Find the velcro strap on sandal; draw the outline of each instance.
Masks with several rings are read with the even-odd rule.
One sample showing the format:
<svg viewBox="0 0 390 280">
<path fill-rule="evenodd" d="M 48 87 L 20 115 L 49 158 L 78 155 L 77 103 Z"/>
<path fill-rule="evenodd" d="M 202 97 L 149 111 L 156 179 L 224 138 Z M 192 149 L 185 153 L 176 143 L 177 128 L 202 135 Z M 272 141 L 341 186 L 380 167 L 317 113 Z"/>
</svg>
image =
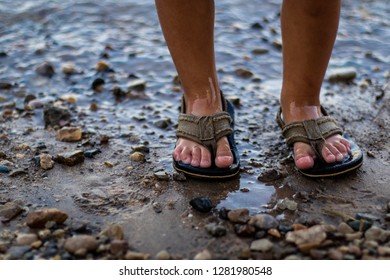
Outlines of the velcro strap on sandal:
<svg viewBox="0 0 390 280">
<path fill-rule="evenodd" d="M 336 120 L 328 116 L 324 116 L 316 119 L 312 119 L 300 122 L 293 122 L 284 126 L 282 132 L 283 136 L 287 139 L 286 140 L 287 145 L 292 146 L 296 142 L 303 142 L 311 145 L 318 156 L 322 159 L 321 152 L 323 147 L 325 143 L 327 138 L 333 135 L 342 134 L 342 130 L 337 124 Z"/>
<path fill-rule="evenodd" d="M 178 127 L 176 133 L 177 137 L 186 138 L 202 145 L 209 149 L 209 150 L 214 158 L 216 152 L 217 144 L 216 144 L 218 140 L 233 133 L 233 130 L 230 125 L 232 121 L 230 115 L 226 112 L 220 112 L 210 116 L 197 116 L 188 114 L 180 113 L 178 121 Z"/>
</svg>

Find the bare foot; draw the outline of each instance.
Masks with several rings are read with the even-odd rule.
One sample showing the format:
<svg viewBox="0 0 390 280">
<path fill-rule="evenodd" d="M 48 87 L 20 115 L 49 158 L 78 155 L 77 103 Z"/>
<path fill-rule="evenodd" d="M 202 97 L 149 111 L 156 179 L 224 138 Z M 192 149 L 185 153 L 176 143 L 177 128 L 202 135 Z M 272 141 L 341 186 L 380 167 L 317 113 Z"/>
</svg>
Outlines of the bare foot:
<svg viewBox="0 0 390 280">
<path fill-rule="evenodd" d="M 321 154 L 326 162 L 329 163 L 340 162 L 347 156 L 351 149 L 351 145 L 349 141 L 340 135 L 334 135 L 326 139 L 326 140 L 323 150 L 322 148 Z M 308 144 L 300 142 L 296 142 L 294 145 L 294 155 L 295 165 L 300 169 L 308 169 L 314 166 L 314 162 L 316 158 L 316 155 L 312 147 Z M 287 124 L 294 121 L 301 121 L 309 119 L 313 119 L 318 118 L 322 116 L 319 106 L 308 106 L 301 108 L 295 108 L 289 111 L 293 114 L 287 113 L 283 114 L 284 122 Z"/>
<path fill-rule="evenodd" d="M 217 149 L 215 159 L 212 159 L 210 151 L 205 147 L 197 143 L 187 139 L 181 138 L 177 140 L 176 146 L 173 152 L 173 158 L 177 161 L 181 161 L 186 164 L 189 164 L 195 167 L 207 168 L 211 166 L 214 160 L 216 166 L 220 168 L 228 168 L 233 162 L 233 156 L 227 138 L 224 137 L 217 141 Z M 189 100 L 186 100 L 186 112 L 193 115 L 202 116 L 210 115 L 222 111 L 221 101 L 219 96 L 219 100 L 210 101 L 205 99 L 197 99 L 193 101 Z"/>
</svg>

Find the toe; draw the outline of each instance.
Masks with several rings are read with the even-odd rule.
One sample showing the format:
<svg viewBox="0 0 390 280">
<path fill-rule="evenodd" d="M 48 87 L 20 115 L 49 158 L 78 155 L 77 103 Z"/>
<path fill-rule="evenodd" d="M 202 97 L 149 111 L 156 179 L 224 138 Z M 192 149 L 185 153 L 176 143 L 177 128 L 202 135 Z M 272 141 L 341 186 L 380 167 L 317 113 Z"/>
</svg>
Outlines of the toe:
<svg viewBox="0 0 390 280">
<path fill-rule="evenodd" d="M 230 166 L 233 162 L 233 156 L 227 138 L 225 137 L 226 138 L 221 138 L 217 143 L 217 149 L 215 163 L 217 167 L 222 168 L 226 168 Z"/>
<path fill-rule="evenodd" d="M 299 142 L 294 144 L 294 159 L 296 167 L 303 170 L 306 169 L 313 167 L 314 163 L 314 160 L 315 156 L 310 146 L 304 143 Z"/>
<path fill-rule="evenodd" d="M 186 164 L 190 164 L 192 160 L 191 151 L 192 150 L 188 147 L 184 147 L 180 156 L 182 162 Z"/>
<path fill-rule="evenodd" d="M 192 148 L 192 152 L 191 154 L 192 156 L 191 165 L 195 167 L 199 167 L 201 162 L 201 148 L 199 146 L 195 146 Z"/>
<path fill-rule="evenodd" d="M 201 156 L 200 167 L 205 168 L 207 168 L 211 166 L 211 157 L 210 153 L 207 149 L 202 147 L 201 150 Z"/>
</svg>

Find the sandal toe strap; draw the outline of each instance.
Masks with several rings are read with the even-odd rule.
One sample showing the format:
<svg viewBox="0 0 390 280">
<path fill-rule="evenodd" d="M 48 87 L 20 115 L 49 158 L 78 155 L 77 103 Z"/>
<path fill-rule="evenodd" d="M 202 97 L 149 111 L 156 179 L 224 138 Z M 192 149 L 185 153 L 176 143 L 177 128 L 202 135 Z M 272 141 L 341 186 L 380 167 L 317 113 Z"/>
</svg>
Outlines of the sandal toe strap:
<svg viewBox="0 0 390 280">
<path fill-rule="evenodd" d="M 292 146 L 296 142 L 303 142 L 311 145 L 314 150 L 319 157 L 323 159 L 321 152 L 323 147 L 326 142 L 326 138 L 338 134 L 342 135 L 343 131 L 337 124 L 336 120 L 333 118 L 328 116 L 325 116 L 315 119 L 306 120 L 301 122 L 293 122 L 284 126 L 282 132 L 283 135 L 286 140 L 287 145 Z"/>
<path fill-rule="evenodd" d="M 177 137 L 185 138 L 191 140 L 208 148 L 214 158 L 216 153 L 217 143 L 218 140 L 233 133 L 233 130 L 230 125 L 233 120 L 227 112 L 220 112 L 210 116 L 197 116 L 188 114 L 180 113 L 178 121 L 178 127 L 176 133 Z"/>
</svg>

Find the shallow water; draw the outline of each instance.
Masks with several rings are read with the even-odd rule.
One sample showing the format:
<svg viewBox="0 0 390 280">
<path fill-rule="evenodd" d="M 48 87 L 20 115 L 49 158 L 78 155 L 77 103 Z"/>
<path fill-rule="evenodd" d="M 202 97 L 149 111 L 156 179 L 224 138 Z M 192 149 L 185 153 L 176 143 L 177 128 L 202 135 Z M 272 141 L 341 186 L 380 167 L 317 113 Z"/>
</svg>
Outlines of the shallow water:
<svg viewBox="0 0 390 280">
<path fill-rule="evenodd" d="M 9 82 L 15 85 L 11 91 L 0 90 L 0 106 L 12 102 L 20 102 L 30 93 L 45 102 L 55 102 L 59 96 L 71 93 L 77 96 L 77 124 L 83 126 L 90 134 L 109 134 L 116 145 L 130 149 L 129 136 L 136 136 L 140 138 L 139 142 L 149 142 L 160 167 L 172 173 L 170 153 L 175 141 L 174 128 L 178 112 L 180 92 L 173 90 L 176 73 L 159 27 L 153 1 L 59 1 L 7 1 L 0 1 L 0 51 L 7 54 L 0 58 L 0 82 Z M 279 135 L 274 122 L 274 110 L 277 106 L 281 82 L 281 50 L 273 44 L 280 41 L 279 19 L 280 1 L 245 1 L 223 0 L 216 3 L 216 23 L 215 36 L 217 61 L 222 88 L 228 97 L 237 96 L 242 104 L 236 108 L 237 120 L 236 138 L 242 155 L 242 164 L 246 171 L 237 182 L 238 186 L 219 202 L 218 207 L 236 208 L 247 207 L 254 213 L 268 210 L 267 205 L 273 196 L 283 197 L 283 186 L 268 185 L 256 180 L 262 168 L 279 166 L 270 155 L 279 151 L 272 144 Z M 358 73 L 356 83 L 368 79 L 379 85 L 385 84 L 389 76 L 390 46 L 390 5 L 388 1 L 362 1 L 344 1 L 338 37 L 329 69 L 354 66 Z M 143 95 L 118 101 L 113 96 L 111 91 L 114 86 L 125 90 L 136 79 L 146 80 L 146 90 Z M 13 131 L 17 134 L 31 126 L 37 129 L 45 128 L 41 113 L 39 109 L 30 121 L 18 122 Z M 36 75 L 34 68 L 43 61 L 51 62 L 57 73 L 50 79 Z M 73 62 L 80 73 L 66 78 L 61 72 L 62 63 Z M 102 59 L 104 54 L 114 73 L 97 73 L 94 65 Z M 100 93 L 92 92 L 91 82 L 98 77 L 105 79 L 104 90 Z M 324 97 L 328 104 L 336 106 L 347 97 L 337 94 Z M 240 78 L 234 73 L 237 68 L 247 69 L 255 73 L 251 79 Z M 333 92 L 335 86 L 324 82 L 323 92 Z M 155 124 L 159 120 L 167 121 L 168 127 L 160 130 Z M 100 109 L 93 113 L 89 108 L 92 101 L 96 102 Z M 267 53 L 259 55 L 252 54 L 252 49 L 266 49 Z M 250 164 L 252 162 L 262 162 L 262 166 Z M 363 99 L 355 102 L 367 102 Z M 252 27 L 257 22 L 257 28 Z"/>
</svg>

